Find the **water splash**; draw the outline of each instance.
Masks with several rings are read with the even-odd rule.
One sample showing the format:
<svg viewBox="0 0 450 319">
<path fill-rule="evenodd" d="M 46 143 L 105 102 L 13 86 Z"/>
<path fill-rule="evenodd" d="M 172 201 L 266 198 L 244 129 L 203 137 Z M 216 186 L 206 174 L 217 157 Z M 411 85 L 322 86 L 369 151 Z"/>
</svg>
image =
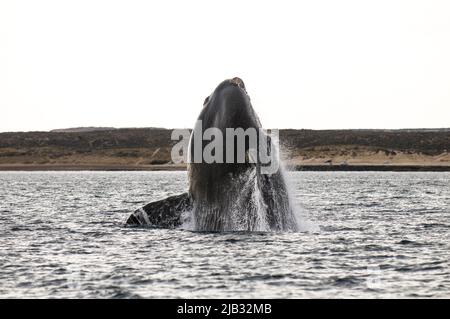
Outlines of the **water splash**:
<svg viewBox="0 0 450 319">
<path fill-rule="evenodd" d="M 314 222 L 309 219 L 309 214 L 307 208 L 302 205 L 294 201 L 295 188 L 290 178 L 287 173 L 283 164 L 280 168 L 280 172 L 283 176 L 285 182 L 286 188 L 288 194 L 288 198 L 289 204 L 292 210 L 297 226 L 297 232 L 307 232 L 316 233 L 320 232 L 320 228 L 318 224 Z"/>
<path fill-rule="evenodd" d="M 270 230 L 267 213 L 267 207 L 263 201 L 261 192 L 258 184 L 257 173 L 255 168 L 250 170 L 234 181 L 239 185 L 243 185 L 241 194 L 245 194 L 247 196 L 241 196 L 231 203 L 231 223 L 236 231 L 243 231 L 247 230 L 256 231 L 266 231 Z"/>
<path fill-rule="evenodd" d="M 219 203 L 215 202 L 211 203 L 207 201 L 195 202 L 192 210 L 183 213 L 181 229 L 197 231 L 262 231 L 317 232 L 321 229 L 307 218 L 307 210 L 293 201 L 293 187 L 281 162 L 280 161 L 279 170 L 273 175 L 260 174 L 257 166 L 249 167 L 246 171 L 222 181 L 219 186 L 226 195 Z M 272 140 L 272 149 L 278 149 L 278 143 Z"/>
<path fill-rule="evenodd" d="M 181 214 L 182 223 L 178 228 L 178 229 L 191 231 L 195 231 L 195 225 L 194 221 L 193 214 L 192 210 L 186 210 Z"/>
<path fill-rule="evenodd" d="M 182 215 L 182 224 L 179 229 L 198 231 L 260 231 L 264 232 L 271 231 L 315 231 L 319 229 L 304 219 L 304 214 L 300 214 L 298 208 L 292 202 L 291 189 L 285 181 L 285 174 L 283 168 L 275 178 L 261 176 L 258 172 L 256 166 L 237 176 L 232 178 L 221 186 L 227 193 L 226 200 L 213 204 L 206 202 L 196 203 L 191 211 L 185 211 Z"/>
</svg>

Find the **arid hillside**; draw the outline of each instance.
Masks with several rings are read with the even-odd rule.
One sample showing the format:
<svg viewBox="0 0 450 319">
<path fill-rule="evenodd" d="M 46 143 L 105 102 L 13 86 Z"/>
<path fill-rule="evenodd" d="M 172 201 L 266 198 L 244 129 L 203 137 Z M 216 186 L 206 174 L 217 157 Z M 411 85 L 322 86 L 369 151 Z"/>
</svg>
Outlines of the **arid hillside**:
<svg viewBox="0 0 450 319">
<path fill-rule="evenodd" d="M 107 168 L 116 167 L 131 168 L 136 167 L 171 166 L 170 149 L 177 142 L 170 139 L 171 130 L 156 128 L 137 128 L 123 129 L 101 128 L 77 128 L 75 129 L 59 130 L 48 132 L 24 132 L 0 133 L 0 168 L 5 169 L 25 166 L 60 167 L 82 167 Z M 280 141 L 283 157 L 289 166 L 324 165 L 429 165 L 450 166 L 450 129 L 400 130 L 289 130 L 280 130 Z"/>
<path fill-rule="evenodd" d="M 450 165 L 450 157 L 448 152 L 450 148 L 450 130 L 446 129 L 436 130 L 421 130 L 323 130 L 319 131 L 311 130 L 281 130 L 280 138 L 285 158 L 289 163 L 296 165 L 318 164 L 323 163 L 345 165 L 357 164 L 362 165 Z"/>
</svg>

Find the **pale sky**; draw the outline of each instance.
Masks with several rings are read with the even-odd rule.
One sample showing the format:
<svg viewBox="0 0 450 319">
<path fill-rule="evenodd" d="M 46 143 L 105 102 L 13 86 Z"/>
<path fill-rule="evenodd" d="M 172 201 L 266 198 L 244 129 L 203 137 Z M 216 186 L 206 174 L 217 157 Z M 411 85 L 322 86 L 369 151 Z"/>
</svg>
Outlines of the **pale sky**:
<svg viewBox="0 0 450 319">
<path fill-rule="evenodd" d="M 450 1 L 413 0 L 363 1 L 212 1 L 129 1 L 79 1 L 17 1 L 1 0 L 0 8 L 0 131 L 44 130 L 81 126 L 158 127 L 177 128 L 192 127 L 202 107 L 203 101 L 222 80 L 236 76 L 243 79 L 264 127 L 279 128 L 337 129 L 354 128 L 420 128 L 450 127 Z"/>
</svg>

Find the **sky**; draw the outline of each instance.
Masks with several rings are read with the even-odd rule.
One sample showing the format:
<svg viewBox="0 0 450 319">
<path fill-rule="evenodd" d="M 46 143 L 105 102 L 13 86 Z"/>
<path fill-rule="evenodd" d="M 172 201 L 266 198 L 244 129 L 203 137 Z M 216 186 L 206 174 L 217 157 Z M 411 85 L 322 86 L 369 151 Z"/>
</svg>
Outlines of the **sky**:
<svg viewBox="0 0 450 319">
<path fill-rule="evenodd" d="M 0 4 L 0 131 L 27 131 L 86 126 L 188 128 L 193 126 L 205 99 L 222 80 L 238 76 L 244 80 L 254 108 L 265 128 L 347 129 L 366 128 L 427 128 L 450 127 L 450 1 L 415 0 L 341 1 L 216 1 L 212 0 L 116 1 L 83 0 L 73 1 L 18 1 L 2 0 Z"/>
</svg>

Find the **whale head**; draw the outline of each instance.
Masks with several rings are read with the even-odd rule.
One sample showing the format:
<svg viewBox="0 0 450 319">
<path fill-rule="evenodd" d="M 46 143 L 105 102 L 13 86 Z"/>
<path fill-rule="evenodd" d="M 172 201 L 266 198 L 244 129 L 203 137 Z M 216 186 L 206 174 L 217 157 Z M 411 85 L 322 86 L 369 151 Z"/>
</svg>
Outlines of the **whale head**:
<svg viewBox="0 0 450 319">
<path fill-rule="evenodd" d="M 242 79 L 237 77 L 221 82 L 205 100 L 190 140 L 189 153 L 190 158 L 188 167 L 189 183 L 189 193 L 194 201 L 194 215 L 198 229 L 207 230 L 213 230 L 226 229 L 229 223 L 231 210 L 230 204 L 237 195 L 247 189 L 248 179 L 246 177 L 255 165 L 250 159 L 249 150 L 258 148 L 251 148 L 250 138 L 246 136 L 241 139 L 243 147 L 239 146 L 234 141 L 231 147 L 228 138 L 239 130 L 244 133 L 252 130 L 257 134 L 261 125 L 252 105 L 244 83 Z M 216 139 L 222 139 L 221 143 L 217 144 L 214 151 L 215 161 L 209 162 L 204 158 L 200 161 L 195 160 L 196 151 L 202 157 Z M 208 132 L 215 132 L 214 137 L 208 135 Z M 230 139 L 237 141 L 237 137 L 233 135 Z M 247 195 L 241 198 L 247 198 L 251 192 L 247 191 Z M 232 148 L 232 155 L 227 154 Z M 256 137 L 256 145 L 258 142 L 258 134 Z M 245 161 L 238 161 L 239 157 Z"/>
<path fill-rule="evenodd" d="M 225 80 L 218 85 L 215 89 L 205 100 L 194 130 L 190 140 L 189 151 L 189 168 L 191 184 L 195 186 L 200 183 L 207 188 L 213 183 L 218 180 L 222 180 L 224 175 L 231 174 L 239 171 L 248 166 L 248 163 L 244 165 L 237 160 L 238 155 L 237 145 L 233 145 L 233 153 L 234 157 L 232 161 L 227 160 L 227 135 L 230 129 L 232 130 L 241 129 L 245 131 L 250 128 L 257 130 L 261 128 L 260 122 L 253 108 L 243 80 L 235 76 L 234 78 Z M 222 150 L 221 158 L 216 157 L 217 160 L 212 163 L 205 162 L 203 156 L 201 161 L 195 161 L 197 151 L 202 156 L 205 149 L 211 141 L 202 139 L 210 129 L 215 129 L 217 133 L 211 140 L 216 140 L 219 134 L 223 142 L 220 146 Z M 247 139 L 244 152 L 250 147 Z M 200 187 L 190 187 L 196 190 Z M 195 196 L 196 191 L 192 191 L 193 195 Z"/>
</svg>

